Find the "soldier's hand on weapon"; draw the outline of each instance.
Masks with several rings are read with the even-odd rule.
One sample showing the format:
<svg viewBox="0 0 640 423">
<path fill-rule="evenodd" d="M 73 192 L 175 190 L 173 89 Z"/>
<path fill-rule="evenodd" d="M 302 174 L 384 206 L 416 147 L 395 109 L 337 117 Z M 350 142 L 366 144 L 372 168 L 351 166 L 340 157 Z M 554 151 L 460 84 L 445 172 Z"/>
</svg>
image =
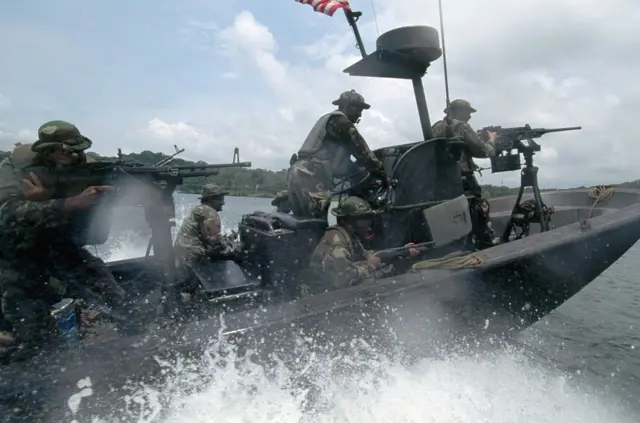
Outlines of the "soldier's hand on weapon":
<svg viewBox="0 0 640 423">
<path fill-rule="evenodd" d="M 115 187 L 111 186 L 91 186 L 83 191 L 82 193 L 76 196 L 65 199 L 65 208 L 68 210 L 82 210 L 93 207 L 95 205 L 100 201 L 102 197 L 100 194 L 115 191 Z"/>
<path fill-rule="evenodd" d="M 391 186 L 391 181 L 389 178 L 385 177 L 377 180 L 376 181 L 376 186 L 383 188 L 387 188 Z"/>
<path fill-rule="evenodd" d="M 366 260 L 369 265 L 374 269 L 377 269 L 379 266 L 381 262 L 380 257 L 375 254 L 370 254 L 367 258 Z"/>
<path fill-rule="evenodd" d="M 27 179 L 21 179 L 21 185 L 23 194 L 26 199 L 32 201 L 42 201 L 51 198 L 51 192 L 45 188 L 40 180 L 37 175 L 32 172 L 28 172 L 31 180 Z"/>
<path fill-rule="evenodd" d="M 420 252 L 417 248 L 409 248 L 408 250 L 409 254 L 413 257 L 417 256 L 421 253 Z M 407 244 L 406 243 L 405 247 L 409 247 L 413 245 L 415 245 L 416 244 L 412 242 Z"/>
</svg>

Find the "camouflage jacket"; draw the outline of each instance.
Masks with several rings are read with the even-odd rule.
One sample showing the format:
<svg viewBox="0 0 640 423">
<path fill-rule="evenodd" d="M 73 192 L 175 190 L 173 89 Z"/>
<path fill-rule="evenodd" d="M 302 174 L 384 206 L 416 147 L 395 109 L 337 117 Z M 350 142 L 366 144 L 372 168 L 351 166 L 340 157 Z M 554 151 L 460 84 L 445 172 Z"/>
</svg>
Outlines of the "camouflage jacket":
<svg viewBox="0 0 640 423">
<path fill-rule="evenodd" d="M 317 274 L 326 278 L 331 289 L 337 289 L 355 285 L 365 282 L 369 282 L 378 277 L 382 277 L 390 271 L 391 267 L 383 267 L 373 268 L 366 260 L 373 252 L 365 249 L 360 239 L 350 233 L 341 226 L 333 226 L 328 228 L 325 234 L 312 255 L 309 267 Z"/>
<path fill-rule="evenodd" d="M 361 164 L 371 173 L 382 178 L 387 177 L 383 164 L 372 151 L 354 124 L 345 117 L 338 116 L 330 119 L 327 125 L 327 132 L 331 134 L 336 138 L 344 140 L 349 151 L 355 158 L 357 162 Z"/>
<path fill-rule="evenodd" d="M 471 127 L 468 123 L 453 118 L 452 123 L 454 135 L 462 137 L 464 140 L 467 148 L 462 154 L 460 161 L 462 172 L 468 173 L 474 172 L 477 167 L 472 158 L 488 158 L 494 154 L 494 147 L 491 141 L 485 142 L 479 136 Z M 435 123 L 432 127 L 433 138 L 445 137 L 447 128 L 445 118 Z"/>
<path fill-rule="evenodd" d="M 9 258 L 26 253 L 49 245 L 51 241 L 63 235 L 68 221 L 64 208 L 64 199 L 53 199 L 41 201 L 26 200 L 17 192 L 13 190 L 6 190 L 0 193 L 0 226 L 2 241 L 2 256 Z M 16 146 L 13 154 L 0 162 L 0 186 L 14 185 L 19 186 L 19 169 L 28 165 L 36 165 L 40 164 L 38 155 L 30 151 L 30 144 Z"/>
<path fill-rule="evenodd" d="M 382 179 L 386 179 L 387 177 L 383 164 L 369 147 L 367 143 L 360 133 L 355 125 L 344 115 L 339 114 L 330 117 L 326 124 L 326 137 L 337 141 L 345 150 L 348 155 L 353 155 L 359 165 L 363 166 L 366 170 Z M 339 154 L 335 151 L 324 150 L 329 146 L 320 140 L 316 140 L 316 146 L 321 145 L 314 154 L 309 156 L 300 151 L 297 156 L 300 161 L 294 162 L 296 167 L 303 167 L 310 174 L 317 173 L 317 164 L 319 164 L 330 178 L 335 176 L 342 177 L 346 175 L 334 175 L 335 170 L 333 162 Z M 352 173 L 352 169 L 341 169 L 342 172 Z"/>
<path fill-rule="evenodd" d="M 211 207 L 207 205 L 201 204 L 193 208 L 185 218 L 178 233 L 174 244 L 176 259 L 180 261 L 193 262 L 202 262 L 208 260 L 214 259 L 222 254 L 229 253 L 233 250 L 233 244 L 226 236 L 221 233 L 221 221 L 217 212 Z"/>
</svg>

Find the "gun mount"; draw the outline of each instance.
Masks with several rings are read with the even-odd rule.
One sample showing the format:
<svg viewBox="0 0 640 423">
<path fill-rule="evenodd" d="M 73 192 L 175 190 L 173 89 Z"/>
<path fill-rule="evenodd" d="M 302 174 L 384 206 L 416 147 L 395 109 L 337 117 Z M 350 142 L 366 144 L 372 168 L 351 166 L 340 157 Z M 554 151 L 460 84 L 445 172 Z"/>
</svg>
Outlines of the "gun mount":
<svg viewBox="0 0 640 423">
<path fill-rule="evenodd" d="M 515 224 L 514 218 L 521 206 L 522 197 L 526 187 L 531 187 L 533 191 L 537 215 L 542 232 L 549 231 L 550 216 L 543 212 L 545 208 L 540 192 L 538 182 L 538 167 L 534 166 L 533 159 L 535 153 L 541 151 L 541 147 L 533 138 L 538 138 L 548 133 L 581 130 L 582 126 L 547 129 L 543 128 L 531 128 L 528 124 L 522 127 L 504 128 L 497 126 L 491 126 L 483 128 L 477 131 L 481 138 L 486 139 L 488 132 L 496 132 L 498 136 L 495 144 L 501 146 L 502 150 L 498 151 L 496 155 L 490 158 L 492 173 L 499 173 L 503 172 L 521 170 L 521 179 L 520 186 L 511 217 L 501 237 L 502 242 L 508 242 Z M 524 156 L 524 166 L 522 166 L 520 155 Z"/>
</svg>

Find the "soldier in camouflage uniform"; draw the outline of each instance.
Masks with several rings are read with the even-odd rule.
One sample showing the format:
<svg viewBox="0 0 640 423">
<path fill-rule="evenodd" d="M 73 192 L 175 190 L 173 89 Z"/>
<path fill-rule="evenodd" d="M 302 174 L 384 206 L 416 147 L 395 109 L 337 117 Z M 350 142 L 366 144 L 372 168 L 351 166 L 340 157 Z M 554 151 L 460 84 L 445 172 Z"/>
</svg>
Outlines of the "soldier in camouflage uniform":
<svg viewBox="0 0 640 423">
<path fill-rule="evenodd" d="M 189 267 L 205 264 L 210 261 L 232 257 L 237 253 L 233 241 L 237 234 L 227 235 L 221 234 L 221 221 L 218 213 L 224 204 L 224 196 L 228 194 L 215 184 L 207 184 L 203 187 L 200 199 L 201 203 L 192 209 L 184 219 L 174 244 L 178 274 L 182 285 L 182 292 L 190 294 L 194 293 L 195 288 L 187 283 L 193 277 Z"/>
<path fill-rule="evenodd" d="M 350 159 L 351 155 L 373 175 L 388 183 L 388 179 L 382 163 L 373 153 L 355 126 L 361 117 L 362 111 L 370 108 L 361 95 L 352 90 L 343 93 L 333 103 L 338 109 L 322 116 L 313 127 L 293 161 L 288 176 L 288 184 L 291 204 L 294 215 L 303 217 L 327 219 L 331 200 L 329 191 L 333 188 L 333 178 L 343 178 L 352 173 L 354 168 Z"/>
<path fill-rule="evenodd" d="M 433 138 L 446 137 L 449 129 L 453 135 L 462 137 L 465 144 L 460 160 L 464 190 L 474 196 L 469 200 L 473 226 L 473 231 L 472 235 L 475 239 L 475 248 L 482 249 L 492 246 L 495 235 L 491 225 L 489 203 L 483 196 L 481 187 L 475 177 L 474 173 L 478 166 L 474 163 L 473 158 L 488 158 L 494 154 L 494 142 L 496 138 L 496 133 L 490 133 L 487 142 L 483 141 L 468 123 L 472 113 L 477 112 L 467 100 L 458 99 L 451 101 L 449 109 L 445 108 L 444 112 L 451 120 L 451 128 L 447 128 L 447 117 L 437 122 L 432 126 Z"/>
<path fill-rule="evenodd" d="M 99 300 L 102 293 L 110 302 L 124 299 L 125 293 L 102 261 L 69 239 L 68 228 L 69 218 L 74 212 L 88 210 L 100 201 L 101 193 L 108 191 L 113 187 L 95 186 L 89 187 L 76 196 L 64 198 L 54 198 L 53 193 L 45 188 L 37 176 L 32 174 L 30 179 L 21 179 L 20 169 L 28 165 L 51 166 L 71 166 L 86 162 L 84 151 L 91 146 L 91 140 L 83 136 L 74 125 L 63 121 L 52 121 L 44 124 L 38 129 L 38 140 L 27 149 L 24 145 L 18 145 L 14 152 L 0 167 L 1 185 L 14 184 L 18 189 L 3 197 L 0 209 L 1 240 L 0 253 L 1 268 L 0 285 L 2 293 L 2 310 L 4 317 L 12 326 L 16 339 L 23 344 L 41 341 L 52 335 L 53 322 L 49 315 L 50 306 L 61 299 L 62 295 L 74 296 L 74 286 L 79 287 L 83 293 L 90 292 Z M 66 281 L 75 280 L 76 285 L 50 283 L 59 280 Z"/>
<path fill-rule="evenodd" d="M 310 269 L 314 274 L 322 277 L 326 281 L 329 290 L 343 288 L 363 283 L 373 282 L 375 278 L 381 278 L 389 275 L 394 271 L 393 266 L 383 266 L 375 252 L 365 250 L 362 242 L 369 234 L 372 217 L 375 213 L 366 201 L 358 197 L 351 196 L 340 202 L 338 206 L 331 211 L 337 219 L 337 225 L 329 227 L 313 253 L 310 262 Z M 410 249 L 410 255 L 418 255 L 418 250 Z"/>
<path fill-rule="evenodd" d="M 289 195 L 288 191 L 284 190 L 277 193 L 276 197 L 272 200 L 271 205 L 275 207 L 277 212 L 285 213 L 287 214 L 292 211 L 291 204 L 289 200 Z"/>
</svg>

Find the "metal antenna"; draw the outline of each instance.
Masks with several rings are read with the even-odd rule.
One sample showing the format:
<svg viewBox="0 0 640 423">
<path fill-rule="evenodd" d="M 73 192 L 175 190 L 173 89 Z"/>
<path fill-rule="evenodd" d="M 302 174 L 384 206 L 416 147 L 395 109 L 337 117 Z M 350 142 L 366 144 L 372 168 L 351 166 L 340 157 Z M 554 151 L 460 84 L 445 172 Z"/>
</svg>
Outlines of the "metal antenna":
<svg viewBox="0 0 640 423">
<path fill-rule="evenodd" d="M 443 19 L 442 0 L 438 0 L 439 9 L 440 29 L 443 57 L 443 63 L 445 84 L 446 104 L 447 113 L 446 114 L 446 119 L 449 127 L 451 124 L 451 120 L 449 107 L 450 103 L 448 77 L 447 64 L 446 53 L 445 40 Z"/>
</svg>

